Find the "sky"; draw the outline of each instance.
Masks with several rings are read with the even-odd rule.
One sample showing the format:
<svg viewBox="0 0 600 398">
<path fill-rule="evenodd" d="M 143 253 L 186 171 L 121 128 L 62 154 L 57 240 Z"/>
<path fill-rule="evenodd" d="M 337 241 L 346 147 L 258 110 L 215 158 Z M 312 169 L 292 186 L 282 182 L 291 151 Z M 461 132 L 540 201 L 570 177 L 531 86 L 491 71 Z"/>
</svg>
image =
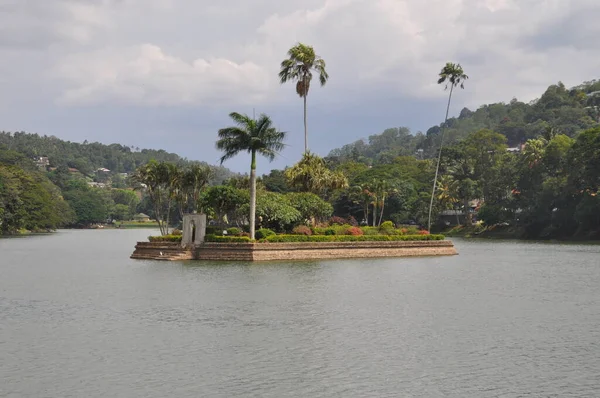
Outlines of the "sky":
<svg viewBox="0 0 600 398">
<path fill-rule="evenodd" d="M 303 153 L 302 100 L 295 94 L 295 84 L 280 85 L 277 74 L 288 49 L 298 42 L 309 44 L 325 60 L 330 79 L 324 88 L 314 83 L 308 96 L 309 148 L 323 157 L 332 149 L 393 127 L 405 126 L 417 133 L 443 121 L 447 92 L 437 84 L 437 75 L 446 62 L 460 63 L 469 77 L 464 89 L 455 95 L 450 113 L 457 115 L 464 106 L 475 109 L 483 103 L 508 102 L 514 97 L 527 102 L 539 97 L 549 85 L 562 81 L 569 87 L 600 76 L 600 1 L 591 0 L 219 0 L 0 0 L 0 130 L 36 132 L 78 142 L 93 141 L 167 150 L 191 159 L 217 163 L 220 155 L 214 146 L 218 129 L 230 126 L 229 112 L 268 114 L 278 129 L 288 132 L 287 147 L 273 163 L 261 158 L 257 165 L 260 173 L 297 162 Z M 228 160 L 224 165 L 241 173 L 250 167 L 247 155 Z"/>
</svg>

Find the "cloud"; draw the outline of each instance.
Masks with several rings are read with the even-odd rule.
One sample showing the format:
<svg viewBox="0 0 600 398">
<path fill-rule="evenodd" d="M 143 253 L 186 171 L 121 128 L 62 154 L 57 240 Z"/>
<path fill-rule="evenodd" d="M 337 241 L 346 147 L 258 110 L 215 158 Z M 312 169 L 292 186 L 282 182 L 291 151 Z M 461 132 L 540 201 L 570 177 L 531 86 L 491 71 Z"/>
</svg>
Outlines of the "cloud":
<svg viewBox="0 0 600 398">
<path fill-rule="evenodd" d="M 314 84 L 309 95 L 309 129 L 320 134 L 319 140 L 309 135 L 309 141 L 328 149 L 391 126 L 406 125 L 415 131 L 439 123 L 446 94 L 436 82 L 441 67 L 448 61 L 461 63 L 470 78 L 452 106 L 454 115 L 464 106 L 474 107 L 489 102 L 508 101 L 513 97 L 528 101 L 538 97 L 548 86 L 562 80 L 568 87 L 598 77 L 600 66 L 600 4 L 595 0 L 307 0 L 300 2 L 273 0 L 194 0 L 0 0 L 0 83 L 4 89 L 0 99 L 0 117 L 7 125 L 29 127 L 33 120 L 60 136 L 59 131 L 84 131 L 80 134 L 101 134 L 93 129 L 74 128 L 70 110 L 85 111 L 102 122 L 103 129 L 128 132 L 145 111 L 165 127 L 155 131 L 157 141 L 172 128 L 189 135 L 199 124 L 206 133 L 202 140 L 213 136 L 232 110 L 251 112 L 253 107 L 273 115 L 301 146 L 302 125 L 301 104 L 292 85 L 280 86 L 277 77 L 280 62 L 291 45 L 299 41 L 311 44 L 326 61 L 331 79 L 323 89 Z M 65 115 L 45 120 L 38 115 Z M 133 143 L 135 137 L 123 137 Z"/>
<path fill-rule="evenodd" d="M 66 90 L 59 100 L 66 104 L 90 104 L 113 101 L 139 105 L 212 105 L 231 102 L 236 103 L 250 103 L 261 99 L 269 85 L 269 78 L 261 67 L 251 62 L 236 63 L 223 58 L 197 59 L 189 61 L 167 54 L 158 46 L 149 43 L 129 48 L 113 48 L 72 55 L 61 61 L 57 72 L 72 88 Z"/>
</svg>

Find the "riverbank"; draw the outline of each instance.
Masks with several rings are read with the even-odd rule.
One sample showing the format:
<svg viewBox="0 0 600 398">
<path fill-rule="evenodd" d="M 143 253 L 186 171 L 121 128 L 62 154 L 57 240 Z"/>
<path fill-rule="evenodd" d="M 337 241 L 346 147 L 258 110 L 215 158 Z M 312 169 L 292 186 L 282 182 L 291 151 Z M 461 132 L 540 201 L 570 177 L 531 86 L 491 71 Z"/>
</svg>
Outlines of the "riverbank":
<svg viewBox="0 0 600 398">
<path fill-rule="evenodd" d="M 531 241 L 538 241 L 577 242 L 587 242 L 600 243 L 600 232 L 583 236 L 558 237 L 554 236 L 548 236 L 528 237 L 526 231 L 522 228 L 510 226 L 503 226 L 497 225 L 488 227 L 480 224 L 468 227 L 464 226 L 457 226 L 442 232 L 446 237 L 454 237 L 480 239 L 516 240 Z"/>
</svg>

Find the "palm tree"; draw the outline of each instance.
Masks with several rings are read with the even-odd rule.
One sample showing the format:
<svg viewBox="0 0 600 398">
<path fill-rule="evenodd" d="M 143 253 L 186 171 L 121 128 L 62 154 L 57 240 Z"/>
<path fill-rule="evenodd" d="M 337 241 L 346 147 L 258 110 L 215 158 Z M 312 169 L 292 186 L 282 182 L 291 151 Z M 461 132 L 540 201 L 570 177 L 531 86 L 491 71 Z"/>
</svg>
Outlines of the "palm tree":
<svg viewBox="0 0 600 398">
<path fill-rule="evenodd" d="M 303 99 L 304 105 L 304 122 L 305 144 L 305 152 L 308 152 L 307 133 L 307 97 L 314 71 L 318 73 L 321 86 L 325 85 L 329 77 L 325 69 L 326 65 L 324 60 L 315 54 L 313 47 L 306 45 L 302 43 L 298 43 L 288 51 L 288 58 L 281 62 L 281 68 L 279 73 L 280 83 L 283 84 L 289 81 L 296 81 L 296 92 Z"/>
<path fill-rule="evenodd" d="M 342 189 L 348 187 L 348 180 L 342 172 L 338 171 L 333 171 L 328 168 L 323 158 L 320 157 L 307 151 L 299 162 L 284 172 L 290 186 L 297 188 L 304 192 L 309 192 L 324 196 L 328 190 Z"/>
<path fill-rule="evenodd" d="M 453 89 L 458 86 L 462 89 L 464 89 L 464 82 L 469 78 L 464 72 L 460 64 L 447 63 L 442 69 L 439 75 L 438 84 L 445 84 L 445 91 L 450 87 L 449 95 L 445 119 L 441 134 L 440 147 L 437 162 L 431 198 L 429 210 L 428 223 L 428 232 L 431 228 L 431 217 L 437 182 L 443 146 L 444 130 L 446 127 L 452 97 Z"/>
<path fill-rule="evenodd" d="M 220 160 L 221 164 L 241 152 L 247 152 L 251 154 L 250 191 L 250 214 L 249 218 L 250 226 L 250 238 L 255 239 L 256 188 L 256 153 L 262 155 L 273 161 L 276 156 L 284 147 L 283 142 L 287 133 L 279 131 L 273 127 L 271 119 L 266 114 L 261 114 L 257 121 L 247 115 L 233 112 L 229 115 L 236 124 L 236 126 L 224 128 L 218 131 L 219 140 L 216 143 L 216 148 L 224 152 Z"/>
</svg>

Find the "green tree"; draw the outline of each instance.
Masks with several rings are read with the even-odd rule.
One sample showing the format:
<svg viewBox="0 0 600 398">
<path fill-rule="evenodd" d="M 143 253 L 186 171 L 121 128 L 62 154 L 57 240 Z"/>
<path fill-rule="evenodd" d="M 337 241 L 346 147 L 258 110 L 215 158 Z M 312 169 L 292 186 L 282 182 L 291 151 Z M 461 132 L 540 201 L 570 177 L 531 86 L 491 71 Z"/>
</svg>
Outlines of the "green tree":
<svg viewBox="0 0 600 398">
<path fill-rule="evenodd" d="M 348 188 L 348 183 L 347 179 L 341 171 L 333 171 L 328 168 L 323 158 L 309 152 L 305 152 L 301 160 L 292 167 L 285 170 L 285 174 L 289 185 L 298 189 L 304 192 L 308 192 L 323 195 L 329 190 Z"/>
<path fill-rule="evenodd" d="M 460 64 L 447 63 L 442 69 L 439 75 L 438 84 L 446 84 L 445 89 L 451 88 L 450 89 L 444 125 L 445 129 L 448 121 L 448 115 L 452 97 L 453 89 L 458 86 L 464 89 L 464 81 L 468 79 L 468 77 L 464 72 Z M 443 146 L 444 130 L 442 130 L 440 141 L 440 145 L 435 174 L 429 209 L 428 224 L 428 229 L 430 232 L 431 226 L 431 216 L 436 189 L 436 186 L 438 178 L 439 169 Z"/>
<path fill-rule="evenodd" d="M 321 222 L 327 220 L 333 214 L 333 208 L 331 204 L 322 199 L 316 194 L 305 192 L 299 193 L 289 193 L 285 195 L 291 205 L 300 212 L 301 218 L 304 223 L 312 223 Z"/>
<path fill-rule="evenodd" d="M 304 109 L 305 152 L 308 152 L 307 112 L 307 97 L 313 75 L 313 71 L 317 73 L 321 86 L 324 86 L 328 80 L 329 76 L 326 70 L 326 65 L 324 60 L 316 54 L 312 47 L 302 43 L 298 43 L 287 51 L 288 58 L 282 60 L 279 75 L 281 85 L 291 80 L 296 82 L 296 93 L 303 99 Z"/>
<path fill-rule="evenodd" d="M 258 154 L 266 157 L 272 162 L 276 156 L 284 147 L 285 132 L 278 131 L 276 128 L 272 127 L 272 121 L 267 115 L 261 114 L 257 120 L 253 119 L 248 116 L 234 112 L 229 115 L 237 125 L 218 130 L 219 139 L 216 144 L 216 148 L 224 152 L 220 160 L 221 164 L 241 152 L 249 152 L 251 156 L 250 179 L 250 206 L 249 213 L 250 231 L 251 239 L 254 239 L 255 235 L 256 193 L 256 155 Z"/>
</svg>

